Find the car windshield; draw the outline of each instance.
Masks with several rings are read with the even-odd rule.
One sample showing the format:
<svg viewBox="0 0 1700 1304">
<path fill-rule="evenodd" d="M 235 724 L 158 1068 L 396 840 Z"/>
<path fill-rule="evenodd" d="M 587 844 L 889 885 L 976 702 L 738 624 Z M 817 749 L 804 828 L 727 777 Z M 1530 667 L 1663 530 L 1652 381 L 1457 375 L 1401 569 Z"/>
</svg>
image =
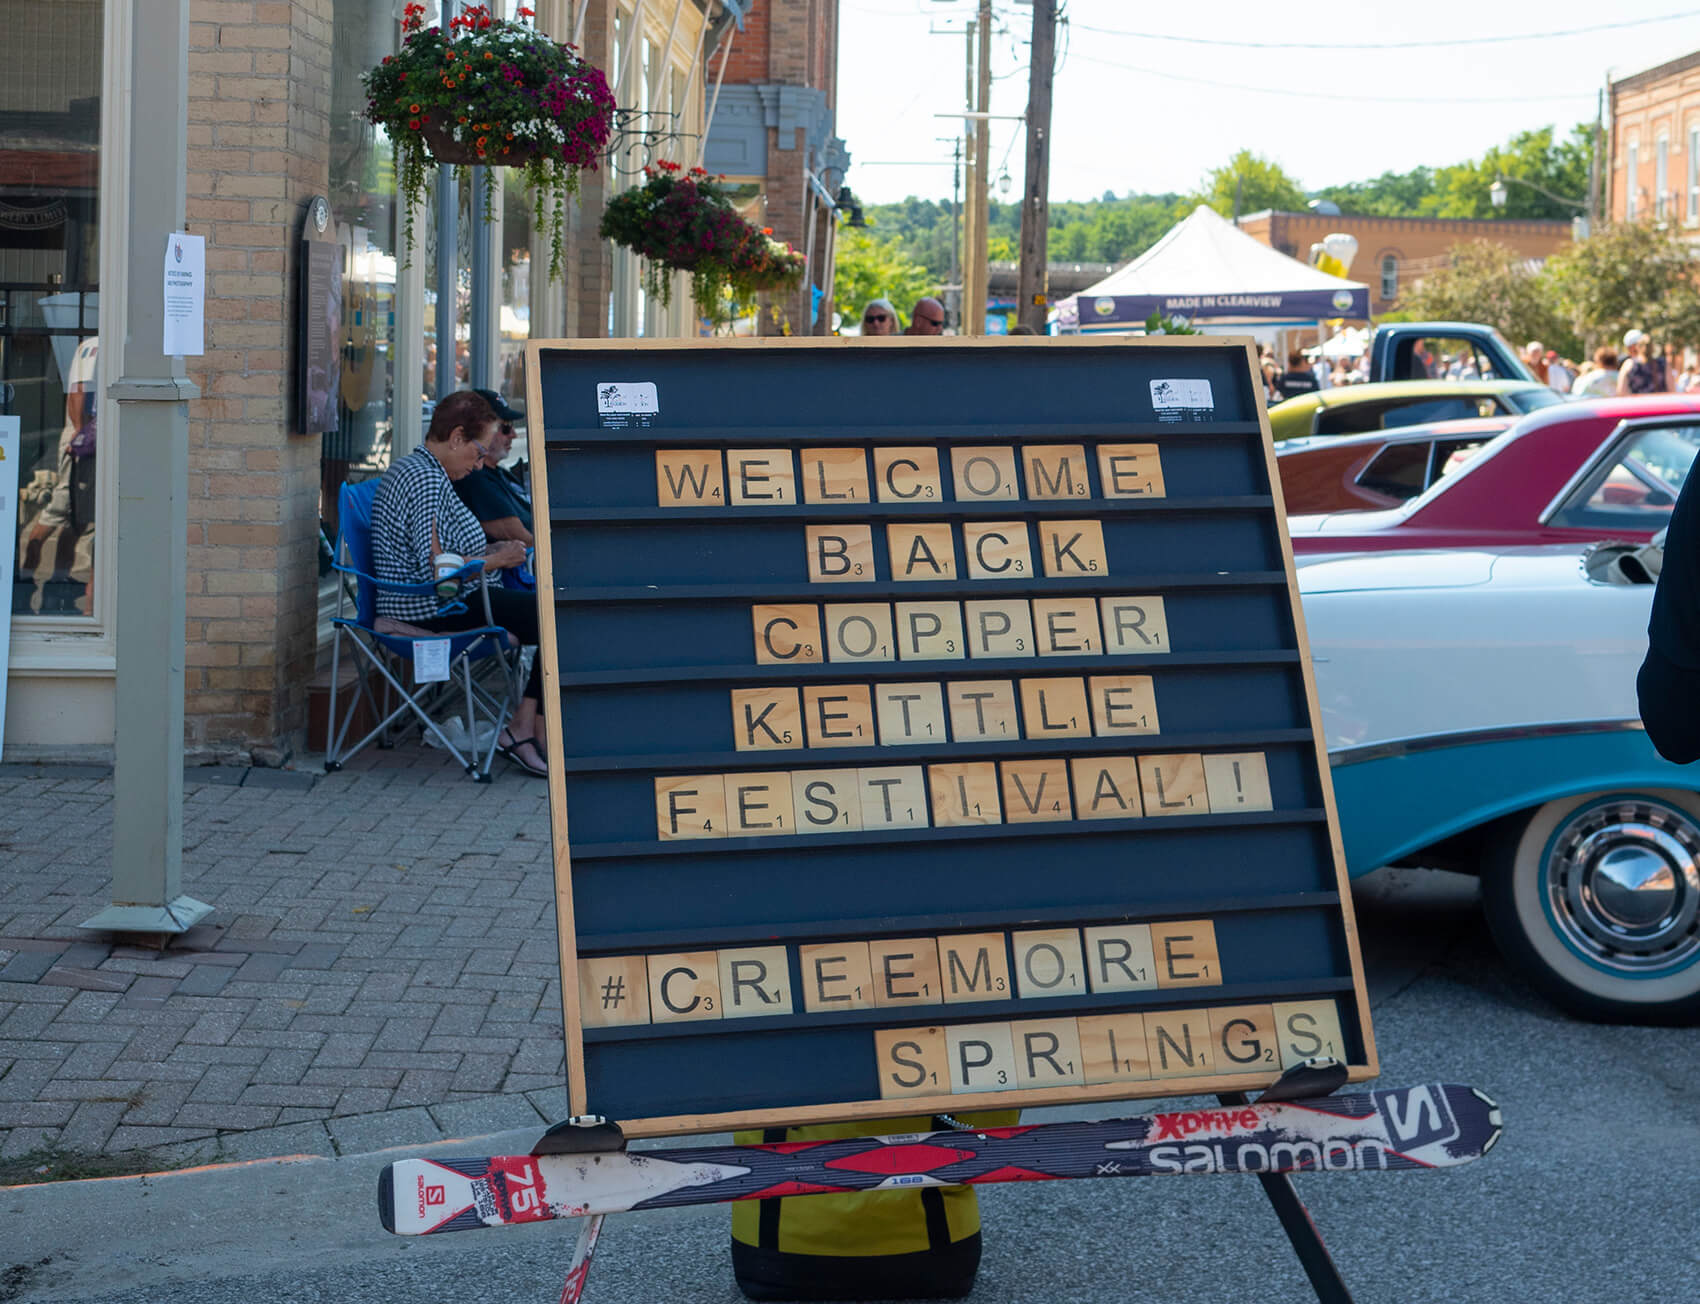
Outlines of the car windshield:
<svg viewBox="0 0 1700 1304">
<path fill-rule="evenodd" d="M 1700 425 L 1685 424 L 1644 428 L 1620 440 L 1613 455 L 1583 481 L 1554 515 L 1550 523 L 1566 527 L 1655 532 L 1666 524 L 1700 447 Z"/>
<path fill-rule="evenodd" d="M 1516 411 L 1525 413 L 1564 402 L 1565 397 L 1545 385 L 1538 385 L 1525 389 L 1508 392 L 1504 397 Z"/>
</svg>

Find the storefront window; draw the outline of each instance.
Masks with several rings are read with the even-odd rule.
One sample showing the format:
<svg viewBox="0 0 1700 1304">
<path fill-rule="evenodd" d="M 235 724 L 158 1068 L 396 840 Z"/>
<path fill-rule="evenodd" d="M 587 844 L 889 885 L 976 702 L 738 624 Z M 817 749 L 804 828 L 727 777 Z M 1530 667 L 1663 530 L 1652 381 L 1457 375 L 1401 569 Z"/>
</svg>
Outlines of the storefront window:
<svg viewBox="0 0 1700 1304">
<path fill-rule="evenodd" d="M 20 459 L 17 467 L 18 533 L 10 612 L 13 616 L 84 619 L 93 611 L 98 480 L 99 408 L 99 204 L 103 0 L 0 0 L 0 176 L 0 413 L 21 417 Z"/>
</svg>

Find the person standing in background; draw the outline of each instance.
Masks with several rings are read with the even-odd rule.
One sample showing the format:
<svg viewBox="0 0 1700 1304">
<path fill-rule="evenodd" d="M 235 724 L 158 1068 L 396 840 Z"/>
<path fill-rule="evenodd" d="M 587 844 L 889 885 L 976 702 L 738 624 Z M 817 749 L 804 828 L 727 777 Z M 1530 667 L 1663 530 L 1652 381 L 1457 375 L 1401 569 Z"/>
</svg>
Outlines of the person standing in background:
<svg viewBox="0 0 1700 1304">
<path fill-rule="evenodd" d="M 1623 344 L 1628 356 L 1619 369 L 1616 393 L 1620 395 L 1658 393 L 1667 392 L 1668 384 L 1662 357 L 1653 356 L 1646 332 L 1639 329 L 1631 329 L 1624 335 Z"/>
<path fill-rule="evenodd" d="M 897 312 L 894 306 L 889 300 L 881 298 L 870 301 L 863 310 L 861 333 L 863 337 L 878 336 L 895 336 L 898 332 Z"/>
</svg>

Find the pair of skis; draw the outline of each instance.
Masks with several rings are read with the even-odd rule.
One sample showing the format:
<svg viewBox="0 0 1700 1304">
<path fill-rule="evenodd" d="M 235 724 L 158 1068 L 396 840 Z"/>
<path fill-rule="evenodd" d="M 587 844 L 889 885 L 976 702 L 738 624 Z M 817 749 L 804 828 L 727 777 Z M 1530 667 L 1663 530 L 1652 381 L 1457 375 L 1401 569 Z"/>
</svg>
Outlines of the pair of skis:
<svg viewBox="0 0 1700 1304">
<path fill-rule="evenodd" d="M 624 1150 L 583 1147 L 580 1152 L 396 1161 L 379 1175 L 379 1209 L 384 1228 L 399 1235 L 422 1235 L 565 1218 L 585 1218 L 562 1304 L 579 1300 L 602 1217 L 608 1213 L 786 1196 L 1041 1180 L 1235 1173 L 1272 1175 L 1298 1172 L 1383 1171 L 1452 1167 L 1470 1162 L 1489 1151 L 1501 1134 L 1501 1111 L 1486 1095 L 1465 1085 L 1431 1084 L 1288 1100 L 1274 1100 L 1105 1120 L 756 1145 Z M 574 1146 L 573 1129 L 556 1128 L 540 1150 Z"/>
</svg>

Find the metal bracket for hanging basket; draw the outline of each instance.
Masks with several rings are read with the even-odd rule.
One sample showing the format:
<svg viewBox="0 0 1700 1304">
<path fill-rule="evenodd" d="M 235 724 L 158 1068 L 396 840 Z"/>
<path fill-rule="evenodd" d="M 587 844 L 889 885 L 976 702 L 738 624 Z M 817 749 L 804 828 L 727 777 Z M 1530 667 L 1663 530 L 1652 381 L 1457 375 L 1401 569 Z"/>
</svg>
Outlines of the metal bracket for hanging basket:
<svg viewBox="0 0 1700 1304">
<path fill-rule="evenodd" d="M 701 135 L 677 130 L 681 115 L 675 112 L 619 108 L 615 110 L 609 144 L 603 156 L 615 175 L 634 176 L 654 161 L 662 147 L 677 141 L 697 141 Z"/>
</svg>

